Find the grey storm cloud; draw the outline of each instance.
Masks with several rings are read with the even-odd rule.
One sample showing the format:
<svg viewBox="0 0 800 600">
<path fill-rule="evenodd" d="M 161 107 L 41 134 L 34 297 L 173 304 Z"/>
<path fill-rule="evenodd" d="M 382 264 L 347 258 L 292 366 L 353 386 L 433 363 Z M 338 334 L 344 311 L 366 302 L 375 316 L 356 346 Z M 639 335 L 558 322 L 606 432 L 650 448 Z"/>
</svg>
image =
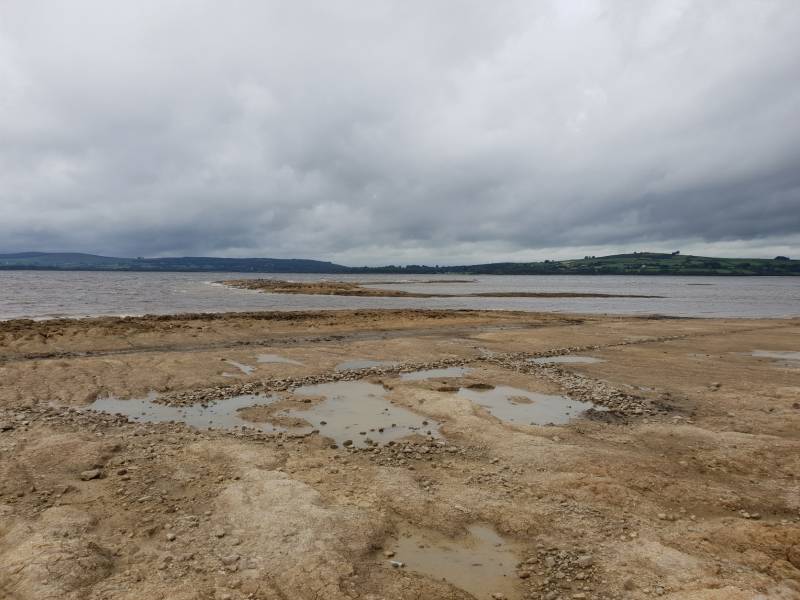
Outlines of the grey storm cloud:
<svg viewBox="0 0 800 600">
<path fill-rule="evenodd" d="M 0 0 L 0 251 L 65 250 L 124 255 L 196 254 L 322 258 L 360 264 L 525 259 L 593 250 L 695 248 L 731 254 L 766 254 L 800 245 L 800 4 L 793 0 L 718 0 L 387 1 L 74 1 Z"/>
</svg>

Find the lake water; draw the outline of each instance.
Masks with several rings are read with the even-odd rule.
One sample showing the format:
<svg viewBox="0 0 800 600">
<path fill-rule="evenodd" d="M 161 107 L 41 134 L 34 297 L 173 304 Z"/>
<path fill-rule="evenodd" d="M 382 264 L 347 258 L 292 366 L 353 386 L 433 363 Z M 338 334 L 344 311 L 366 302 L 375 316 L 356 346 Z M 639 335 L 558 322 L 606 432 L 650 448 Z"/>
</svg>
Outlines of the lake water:
<svg viewBox="0 0 800 600">
<path fill-rule="evenodd" d="M 800 278 L 776 277 L 522 276 L 451 276 L 345 275 L 206 273 L 152 273 L 0 271 L 0 319 L 68 317 L 269 310 L 307 310 L 373 308 L 483 309 L 626 314 L 655 314 L 704 317 L 775 317 L 800 316 Z M 583 292 L 655 295 L 663 298 L 383 298 L 269 294 L 214 285 L 214 281 L 246 277 L 286 279 L 295 281 L 338 280 L 368 282 L 404 281 L 400 284 L 379 286 L 412 292 L 459 294 L 520 291 L 529 292 Z M 448 283 L 425 283 L 432 279 L 444 280 Z"/>
</svg>

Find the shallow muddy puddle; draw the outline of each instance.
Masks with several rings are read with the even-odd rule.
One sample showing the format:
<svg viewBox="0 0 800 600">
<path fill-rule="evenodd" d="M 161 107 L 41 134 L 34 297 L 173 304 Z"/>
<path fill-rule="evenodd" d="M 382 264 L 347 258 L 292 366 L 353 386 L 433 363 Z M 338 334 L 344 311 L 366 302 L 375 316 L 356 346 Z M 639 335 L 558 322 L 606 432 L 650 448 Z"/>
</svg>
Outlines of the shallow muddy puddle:
<svg viewBox="0 0 800 600">
<path fill-rule="evenodd" d="M 495 417 L 505 421 L 524 424 L 546 425 L 551 424 L 557 425 L 566 423 L 589 409 L 606 410 L 591 403 L 574 400 L 564 396 L 543 394 L 507 386 L 499 386 L 489 390 L 462 388 L 458 391 L 458 395 L 468 399 L 477 405 L 486 409 Z"/>
<path fill-rule="evenodd" d="M 306 422 L 309 426 L 289 427 L 275 425 L 268 420 L 255 422 L 242 417 L 240 410 L 251 407 L 268 406 L 281 399 L 275 396 L 241 395 L 221 400 L 207 406 L 197 405 L 175 407 L 156 403 L 157 393 L 152 393 L 144 398 L 125 400 L 113 397 L 100 398 L 84 409 L 112 414 L 121 414 L 136 422 L 155 423 L 179 422 L 200 429 L 235 429 L 244 427 L 266 432 L 309 433 L 316 428 L 322 436 L 332 438 L 337 444 L 364 447 L 399 439 L 414 434 L 440 438 L 439 423 L 415 413 L 403 407 L 392 404 L 385 398 L 386 391 L 382 386 L 361 381 L 345 381 L 299 387 L 292 393 L 297 396 L 320 396 L 325 399 L 316 404 L 303 404 L 303 408 L 278 410 L 269 417 L 279 423 L 281 418 L 291 417 Z"/>
<path fill-rule="evenodd" d="M 785 361 L 800 361 L 800 351 L 778 351 L 756 350 L 751 353 L 751 356 L 762 358 L 768 358 Z"/>
<path fill-rule="evenodd" d="M 293 360 L 276 354 L 259 354 L 256 358 L 258 363 L 265 364 L 280 364 L 303 365 L 303 363 L 298 361 Z"/>
<path fill-rule="evenodd" d="M 133 421 L 147 423 L 158 423 L 179 422 L 200 429 L 232 429 L 244 427 L 255 429 L 265 432 L 286 431 L 269 423 L 253 423 L 242 418 L 237 412 L 244 407 L 270 405 L 279 398 L 268 396 L 242 395 L 219 401 L 207 406 L 196 405 L 186 406 L 168 406 L 153 402 L 158 395 L 152 391 L 147 397 L 127 400 L 111 397 L 97 399 L 85 409 L 113 414 L 121 414 Z"/>
<path fill-rule="evenodd" d="M 356 370 L 380 367 L 390 367 L 395 366 L 399 363 L 392 361 L 385 361 L 362 359 L 353 359 L 340 363 L 335 366 L 336 371 Z"/>
<path fill-rule="evenodd" d="M 544 357 L 531 359 L 530 362 L 537 364 L 591 364 L 605 362 L 605 360 L 594 357 L 573 355 L 561 355 L 557 356 Z"/>
<path fill-rule="evenodd" d="M 511 549 L 510 544 L 494 531 L 491 526 L 475 524 L 468 528 L 468 533 L 461 538 L 451 539 L 429 530 L 409 529 L 401 533 L 399 539 L 387 545 L 387 549 L 394 553 L 393 564 L 402 563 L 406 569 L 425 575 L 432 579 L 445 581 L 458 588 L 473 595 L 478 600 L 491 599 L 493 594 L 500 594 L 510 600 L 521 599 L 522 593 L 518 586 L 515 570 L 518 559 Z"/>
<path fill-rule="evenodd" d="M 407 373 L 402 373 L 399 378 L 404 381 L 419 381 L 440 378 L 455 378 L 462 377 L 469 373 L 471 369 L 467 367 L 451 367 L 447 368 L 432 369 L 416 371 Z"/>
<path fill-rule="evenodd" d="M 234 367 L 244 374 L 249 375 L 255 371 L 255 367 L 237 362 L 229 359 L 224 359 L 226 363 Z M 227 373 L 223 373 L 224 376 L 236 376 L 235 374 Z"/>
<path fill-rule="evenodd" d="M 321 435 L 332 438 L 338 444 L 343 444 L 349 440 L 355 447 L 366 447 L 371 445 L 368 440 L 377 443 L 384 443 L 414 434 L 439 437 L 439 423 L 390 402 L 385 397 L 386 391 L 382 386 L 362 381 L 341 381 L 337 382 L 304 386 L 296 389 L 294 394 L 308 396 L 321 396 L 325 398 L 322 402 L 304 408 L 285 411 L 278 414 L 302 419 L 320 431 Z"/>
</svg>

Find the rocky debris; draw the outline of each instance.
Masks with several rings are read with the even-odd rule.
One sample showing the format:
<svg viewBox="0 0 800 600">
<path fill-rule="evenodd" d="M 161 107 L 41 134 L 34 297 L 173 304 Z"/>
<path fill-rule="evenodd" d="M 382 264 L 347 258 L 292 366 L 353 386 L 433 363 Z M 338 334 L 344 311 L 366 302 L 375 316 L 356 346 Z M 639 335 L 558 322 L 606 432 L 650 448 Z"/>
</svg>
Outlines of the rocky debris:
<svg viewBox="0 0 800 600">
<path fill-rule="evenodd" d="M 598 404 L 621 416 L 638 416 L 653 415 L 665 410 L 654 405 L 645 398 L 617 389 L 605 382 L 575 373 L 557 364 L 532 364 L 531 359 L 597 349 L 601 346 L 583 346 L 557 349 L 539 353 L 512 353 L 485 355 L 468 359 L 451 358 L 421 363 L 406 363 L 395 365 L 354 369 L 300 377 L 280 378 L 164 394 L 157 397 L 154 402 L 176 406 L 197 405 L 206 406 L 216 401 L 244 394 L 262 394 L 291 391 L 303 386 L 342 381 L 354 381 L 372 377 L 388 377 L 417 371 L 468 366 L 480 362 L 486 362 L 503 368 L 536 376 L 558 385 L 573 399 Z M 491 389 L 491 384 L 479 382 L 468 385 L 473 389 Z M 458 386 L 441 386 L 439 391 L 458 391 Z"/>
<path fill-rule="evenodd" d="M 568 370 L 556 364 L 540 364 L 531 362 L 532 355 L 523 354 L 496 355 L 486 360 L 501 367 L 536 376 L 551 382 L 562 388 L 570 398 L 599 405 L 607 408 L 611 411 L 622 416 L 641 415 L 651 415 L 657 412 L 647 399 L 614 388 L 605 382 L 587 377 Z"/>
<path fill-rule="evenodd" d="M 607 597 L 598 590 L 602 585 L 602 572 L 592 554 L 579 549 L 567 550 L 556 547 L 539 544 L 535 553 L 517 566 L 517 576 L 526 582 L 530 591 L 530 597 L 545 600 L 594 598 Z"/>
<path fill-rule="evenodd" d="M 102 469 L 91 469 L 81 472 L 80 477 L 82 481 L 87 481 L 100 478 L 102 474 Z"/>
<path fill-rule="evenodd" d="M 194 405 L 199 404 L 205 406 L 216 401 L 240 395 L 291 391 L 300 387 L 343 381 L 356 381 L 371 377 L 384 377 L 424 370 L 439 369 L 457 366 L 464 366 L 479 359 L 470 359 L 451 358 L 434 361 L 357 369 L 351 369 L 307 376 L 269 379 L 258 381 L 211 387 L 205 389 L 166 393 L 158 396 L 154 402 L 175 406 Z"/>
<path fill-rule="evenodd" d="M 739 514 L 742 518 L 747 519 L 757 520 L 761 519 L 761 515 L 759 513 L 755 512 L 749 512 L 745 510 L 741 510 L 740 509 Z"/>
<path fill-rule="evenodd" d="M 414 463 L 423 461 L 429 462 L 450 456 L 470 456 L 480 452 L 478 449 L 460 446 L 438 439 L 430 439 L 423 442 L 408 441 L 404 442 L 389 441 L 385 445 L 362 448 L 348 447 L 348 451 L 354 454 L 366 455 L 371 461 L 381 466 L 413 468 Z M 432 486 L 431 482 L 422 483 L 421 487 L 429 492 Z"/>
</svg>

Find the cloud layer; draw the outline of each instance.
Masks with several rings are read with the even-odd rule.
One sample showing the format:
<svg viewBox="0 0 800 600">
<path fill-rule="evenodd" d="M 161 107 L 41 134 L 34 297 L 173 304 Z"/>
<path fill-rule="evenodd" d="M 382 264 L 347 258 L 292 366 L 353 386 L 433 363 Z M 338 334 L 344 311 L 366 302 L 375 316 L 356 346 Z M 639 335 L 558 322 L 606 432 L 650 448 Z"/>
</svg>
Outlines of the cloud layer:
<svg viewBox="0 0 800 600">
<path fill-rule="evenodd" d="M 799 249 L 800 237 L 800 6 L 796 1 L 716 0 L 446 1 L 422 3 L 382 0 L 325 2 L 141 0 L 137 2 L 0 0 L 0 250 L 73 250 L 122 255 L 196 254 L 322 258 L 357 264 L 420 262 L 451 263 L 530 259 L 630 249 L 709 248 L 728 254 L 767 255 Z"/>
</svg>

